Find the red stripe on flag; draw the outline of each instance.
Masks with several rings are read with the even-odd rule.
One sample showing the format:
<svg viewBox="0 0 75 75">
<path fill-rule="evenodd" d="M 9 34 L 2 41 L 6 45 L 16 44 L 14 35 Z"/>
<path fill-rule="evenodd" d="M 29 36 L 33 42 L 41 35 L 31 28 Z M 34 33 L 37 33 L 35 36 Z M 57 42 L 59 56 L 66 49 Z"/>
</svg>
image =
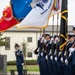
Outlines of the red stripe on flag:
<svg viewBox="0 0 75 75">
<path fill-rule="evenodd" d="M 12 12 L 11 7 L 8 7 L 3 11 L 3 15 L 1 19 L 0 20 L 0 32 L 3 31 L 4 31 L 15 25 L 19 23 L 13 16 Z"/>
</svg>

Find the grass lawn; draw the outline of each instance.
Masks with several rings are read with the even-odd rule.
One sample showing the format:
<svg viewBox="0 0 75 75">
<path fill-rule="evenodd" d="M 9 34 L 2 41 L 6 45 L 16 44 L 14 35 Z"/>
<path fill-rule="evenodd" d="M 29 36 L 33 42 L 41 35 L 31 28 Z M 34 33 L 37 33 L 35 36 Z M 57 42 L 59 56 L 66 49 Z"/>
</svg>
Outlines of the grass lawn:
<svg viewBox="0 0 75 75">
<path fill-rule="evenodd" d="M 39 68 L 38 65 L 27 65 L 27 68 L 28 72 L 39 72 Z M 15 69 L 16 71 L 16 66 L 14 65 L 11 65 L 7 66 L 7 72 L 11 72 L 9 71 Z"/>
</svg>

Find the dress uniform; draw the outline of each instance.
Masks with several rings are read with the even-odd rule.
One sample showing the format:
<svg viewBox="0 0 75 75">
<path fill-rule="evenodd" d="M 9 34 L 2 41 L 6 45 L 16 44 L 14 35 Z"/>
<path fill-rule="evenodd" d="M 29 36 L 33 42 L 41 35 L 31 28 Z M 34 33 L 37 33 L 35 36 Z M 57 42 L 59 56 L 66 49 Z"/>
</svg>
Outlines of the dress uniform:
<svg viewBox="0 0 75 75">
<path fill-rule="evenodd" d="M 68 63 L 66 71 L 66 74 L 71 75 L 75 75 L 74 73 L 73 66 L 73 58 L 74 52 L 72 51 L 74 51 L 72 47 L 74 43 L 74 35 L 70 34 L 69 37 L 69 42 L 67 46 L 68 52 L 68 58 L 67 58 L 69 62 Z M 75 60 L 75 57 L 74 58 Z"/>
<path fill-rule="evenodd" d="M 48 55 L 47 60 L 47 65 L 48 71 L 48 75 L 52 75 L 53 71 L 52 73 L 52 59 L 50 57 L 52 56 L 52 52 L 51 45 L 52 47 L 51 42 L 51 37 L 50 40 L 49 40 L 47 48 L 48 51 L 47 54 L 48 52 L 47 57 Z"/>
<path fill-rule="evenodd" d="M 57 41 L 58 41 L 57 37 L 55 37 L 54 44 L 54 49 L 53 47 L 54 51 L 52 64 L 53 71 L 53 75 L 58 75 L 58 71 L 57 62 L 58 61 L 57 52 L 58 51 L 57 48 Z"/>
<path fill-rule="evenodd" d="M 47 64 L 48 60 L 48 56 L 50 49 L 49 50 L 49 45 L 50 35 L 48 34 L 46 34 L 46 38 L 44 40 L 44 44 L 43 48 L 44 48 L 43 52 L 42 61 L 42 66 L 44 75 L 48 75 L 48 62 Z"/>
<path fill-rule="evenodd" d="M 15 53 L 16 59 L 16 63 L 17 67 L 18 75 L 23 75 L 22 70 L 23 72 L 23 68 L 24 60 L 22 51 L 19 49 L 19 45 L 17 44 L 15 44 L 15 49 L 16 49 Z"/>
<path fill-rule="evenodd" d="M 39 52 L 37 52 L 38 54 L 38 62 L 40 71 L 40 75 L 75 75 L 75 52 L 71 53 L 69 49 L 71 48 L 74 43 L 74 39 L 72 35 L 70 33 L 69 40 L 66 47 L 67 47 L 67 50 L 62 51 L 62 53 L 59 49 L 60 45 L 60 39 L 58 36 L 59 40 L 56 40 L 57 36 L 54 40 L 54 38 L 49 39 L 48 37 L 50 37 L 47 33 L 44 38 L 43 36 L 39 42 L 38 41 Z"/>
<path fill-rule="evenodd" d="M 37 46 L 38 47 L 34 50 L 34 54 L 38 55 L 37 64 L 38 62 L 40 73 L 40 75 L 43 75 L 42 67 L 41 62 L 42 56 L 41 58 L 42 48 L 43 44 L 42 46 L 43 42 L 43 38 L 42 40 L 43 37 L 41 35 L 38 41 Z"/>
</svg>

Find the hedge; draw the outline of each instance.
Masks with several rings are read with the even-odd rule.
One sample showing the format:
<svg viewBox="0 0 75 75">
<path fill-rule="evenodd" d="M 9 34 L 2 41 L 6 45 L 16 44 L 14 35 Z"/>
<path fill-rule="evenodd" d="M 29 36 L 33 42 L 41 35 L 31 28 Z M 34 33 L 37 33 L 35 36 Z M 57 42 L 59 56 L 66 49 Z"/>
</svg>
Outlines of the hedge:
<svg viewBox="0 0 75 75">
<path fill-rule="evenodd" d="M 36 65 L 37 64 L 37 60 L 26 60 L 26 64 L 29 65 Z M 9 61 L 8 60 L 7 65 L 16 65 L 16 61 Z"/>
</svg>

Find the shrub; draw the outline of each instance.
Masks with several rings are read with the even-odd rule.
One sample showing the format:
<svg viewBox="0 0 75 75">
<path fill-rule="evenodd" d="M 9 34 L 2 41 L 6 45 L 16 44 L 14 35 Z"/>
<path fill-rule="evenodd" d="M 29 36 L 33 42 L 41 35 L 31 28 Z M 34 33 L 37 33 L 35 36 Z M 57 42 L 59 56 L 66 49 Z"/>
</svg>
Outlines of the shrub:
<svg viewBox="0 0 75 75">
<path fill-rule="evenodd" d="M 8 60 L 7 65 L 16 65 L 16 61 L 9 61 Z"/>
<path fill-rule="evenodd" d="M 26 64 L 29 65 L 36 65 L 37 64 L 37 60 L 26 60 Z"/>
<path fill-rule="evenodd" d="M 37 60 L 26 60 L 26 64 L 29 65 L 36 65 L 37 64 Z M 16 65 L 16 61 L 9 61 L 8 60 L 7 65 Z"/>
</svg>

